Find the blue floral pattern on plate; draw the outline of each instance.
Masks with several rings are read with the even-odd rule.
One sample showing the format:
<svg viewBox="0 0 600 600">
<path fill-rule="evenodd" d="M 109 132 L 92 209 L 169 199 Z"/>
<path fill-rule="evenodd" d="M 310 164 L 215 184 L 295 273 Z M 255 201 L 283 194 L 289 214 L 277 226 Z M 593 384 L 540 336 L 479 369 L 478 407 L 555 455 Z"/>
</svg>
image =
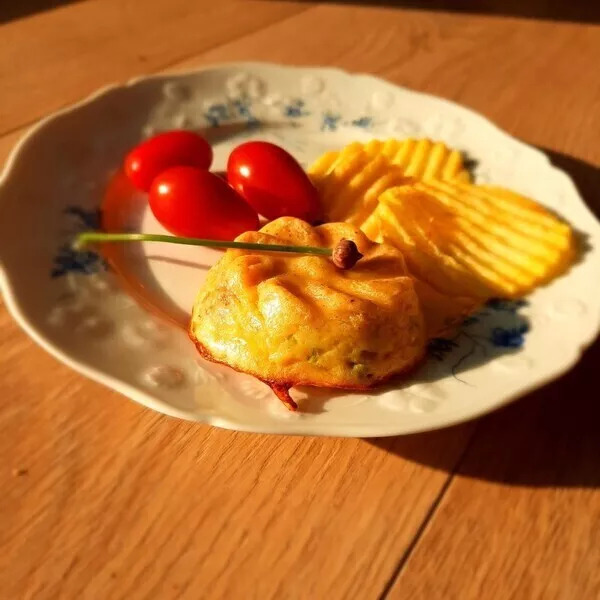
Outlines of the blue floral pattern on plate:
<svg viewBox="0 0 600 600">
<path fill-rule="evenodd" d="M 433 338 L 428 345 L 428 355 L 434 360 L 447 362 L 451 369 L 452 375 L 460 380 L 458 374 L 468 361 L 476 356 L 486 359 L 499 354 L 518 350 L 525 345 L 525 336 L 529 330 L 529 323 L 518 311 L 529 304 L 525 299 L 514 300 L 498 299 L 490 299 L 482 310 L 466 318 L 458 332 L 450 338 Z"/>
<path fill-rule="evenodd" d="M 373 118 L 369 116 L 362 116 L 351 121 L 351 125 L 357 127 L 361 128 L 366 129 L 370 128 L 373 124 Z"/>
<path fill-rule="evenodd" d="M 211 127 L 219 127 L 225 124 L 242 121 L 248 125 L 254 127 L 260 125 L 260 121 L 254 114 L 251 101 L 246 98 L 237 98 L 230 101 L 216 102 L 212 104 L 204 111 L 203 116 L 207 124 Z"/>
<path fill-rule="evenodd" d="M 86 275 L 96 273 L 107 269 L 107 264 L 98 253 L 88 249 L 79 249 L 74 247 L 72 241 L 76 234 L 83 231 L 100 229 L 101 214 L 99 209 L 86 209 L 73 205 L 65 208 L 63 212 L 68 218 L 67 236 L 68 240 L 60 245 L 54 258 L 50 274 L 53 279 L 71 273 L 78 273 Z"/>
<path fill-rule="evenodd" d="M 292 98 L 279 103 L 280 107 L 280 116 L 291 122 L 308 117 L 314 116 L 319 119 L 319 129 L 323 132 L 336 132 L 340 126 L 353 127 L 365 130 L 370 129 L 377 123 L 372 115 L 362 114 L 347 118 L 336 110 L 317 110 L 309 108 L 308 101 L 302 98 Z M 228 124 L 244 122 L 250 127 L 255 127 L 261 125 L 261 121 L 255 114 L 259 106 L 264 106 L 261 101 L 250 98 L 243 94 L 236 98 L 228 98 L 213 102 L 201 113 L 207 126 L 212 127 L 219 127 Z"/>
<path fill-rule="evenodd" d="M 305 109 L 305 101 L 299 98 L 296 98 L 283 106 L 283 116 L 287 118 L 298 118 L 302 117 L 309 116 L 311 113 Z"/>
</svg>

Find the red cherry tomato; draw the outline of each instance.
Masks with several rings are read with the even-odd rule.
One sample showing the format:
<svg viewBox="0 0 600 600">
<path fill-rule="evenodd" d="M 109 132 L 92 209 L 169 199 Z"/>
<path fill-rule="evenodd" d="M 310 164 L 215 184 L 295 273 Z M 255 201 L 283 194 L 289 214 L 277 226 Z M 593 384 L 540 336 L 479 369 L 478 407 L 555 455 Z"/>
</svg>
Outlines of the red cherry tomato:
<svg viewBox="0 0 600 600">
<path fill-rule="evenodd" d="M 149 191 L 153 179 L 163 171 L 173 166 L 193 166 L 202 169 L 208 169 L 212 161 L 212 149 L 204 138 L 190 131 L 176 130 L 158 134 L 141 143 L 131 150 L 125 159 L 125 172 L 134 185 L 140 190 Z"/>
<path fill-rule="evenodd" d="M 283 216 L 292 216 L 311 222 L 321 219 L 321 207 L 318 193 L 307 175 L 299 164 L 288 152 L 277 146 L 267 142 L 256 141 L 242 144 L 234 149 L 228 158 L 227 178 L 230 185 L 259 213 L 270 219 L 274 219 Z"/>
<path fill-rule="evenodd" d="M 165 170 L 154 179 L 149 194 L 149 202 L 152 212 L 160 223 L 173 234 L 189 237 L 197 237 L 224 240 L 231 240 L 245 231 L 258 229 L 258 214 L 221 178 L 208 171 L 186 166 L 179 166 Z"/>
</svg>

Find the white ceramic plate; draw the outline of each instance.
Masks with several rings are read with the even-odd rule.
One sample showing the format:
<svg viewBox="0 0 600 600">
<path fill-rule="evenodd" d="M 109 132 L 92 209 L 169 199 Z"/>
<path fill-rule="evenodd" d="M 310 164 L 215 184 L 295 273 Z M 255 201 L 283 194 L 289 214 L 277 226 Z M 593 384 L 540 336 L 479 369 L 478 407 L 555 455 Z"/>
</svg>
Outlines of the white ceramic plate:
<svg viewBox="0 0 600 600">
<path fill-rule="evenodd" d="M 126 85 L 111 87 L 41 122 L 17 145 L 8 162 L 0 189 L 0 279 L 9 310 L 24 329 L 49 352 L 78 371 L 151 408 L 173 416 L 245 431 L 350 436 L 382 436 L 429 430 L 483 414 L 560 375 L 576 362 L 583 348 L 593 341 L 600 327 L 600 227 L 583 202 L 568 175 L 552 166 L 544 154 L 510 137 L 480 115 L 444 100 L 408 90 L 367 75 L 353 75 L 334 69 L 295 68 L 243 62 L 189 73 L 138 79 Z M 453 340 L 435 340 L 427 364 L 408 381 L 367 394 L 335 393 L 303 389 L 294 391 L 297 398 L 307 398 L 298 414 L 288 412 L 265 385 L 249 377 L 201 361 L 183 329 L 153 315 L 132 298 L 143 295 L 145 304 L 176 322 L 184 323 L 196 292 L 218 252 L 195 248 L 152 244 L 122 247 L 119 251 L 120 276 L 108 268 L 98 253 L 72 251 L 68 244 L 75 231 L 97 227 L 98 211 L 108 183 L 126 151 L 141 139 L 161 129 L 200 128 L 215 145 L 215 168 L 224 168 L 228 152 L 243 139 L 265 139 L 286 147 L 305 165 L 321 153 L 357 139 L 428 136 L 464 150 L 475 162 L 476 181 L 497 183 L 524 193 L 558 212 L 587 237 L 588 248 L 581 261 L 564 276 L 520 303 L 496 302 L 468 321 Z M 118 215 L 123 225 L 149 232 L 162 231 L 140 197 L 135 209 Z"/>
</svg>

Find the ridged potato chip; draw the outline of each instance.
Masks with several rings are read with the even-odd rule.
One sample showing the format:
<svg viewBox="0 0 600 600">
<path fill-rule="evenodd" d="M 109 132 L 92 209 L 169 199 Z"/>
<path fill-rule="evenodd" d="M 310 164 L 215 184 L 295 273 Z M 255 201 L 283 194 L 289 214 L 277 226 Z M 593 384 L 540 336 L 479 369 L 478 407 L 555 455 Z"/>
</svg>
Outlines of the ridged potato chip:
<svg viewBox="0 0 600 600">
<path fill-rule="evenodd" d="M 321 156 L 308 170 L 309 175 L 320 193 L 327 221 L 346 221 L 360 227 L 376 207 L 379 195 L 389 188 L 406 183 L 414 178 L 427 180 L 436 179 L 451 181 L 470 181 L 470 176 L 464 167 L 461 153 L 446 146 L 440 142 L 433 142 L 428 139 L 410 139 L 402 140 L 390 139 L 385 141 L 373 140 L 365 144 L 353 142 L 338 152 L 328 152 Z"/>
<path fill-rule="evenodd" d="M 503 188 L 436 181 L 426 181 L 390 189 L 380 196 L 378 206 L 363 226 L 365 233 L 372 239 L 393 243 L 404 252 L 409 268 L 417 277 L 429 283 L 441 293 L 456 296 L 466 296 L 483 300 L 494 296 L 519 297 L 561 273 L 572 262 L 575 250 L 573 234 L 569 226 L 531 200 Z"/>
<path fill-rule="evenodd" d="M 406 175 L 413 178 L 426 180 L 433 179 L 445 181 L 456 181 L 471 182 L 471 176 L 465 168 L 461 152 L 447 147 L 443 142 L 435 142 L 427 138 L 417 139 L 408 138 L 403 140 L 389 139 L 385 141 L 373 140 L 364 145 L 365 151 L 371 156 L 376 156 L 382 154 L 388 158 L 392 164 L 401 167 Z"/>
<path fill-rule="evenodd" d="M 345 159 L 342 154 L 347 147 L 355 151 L 362 148 L 370 158 L 383 156 L 388 159 L 389 163 L 402 168 L 405 175 L 419 179 L 435 179 L 445 181 L 454 181 L 471 182 L 471 176 L 465 167 L 462 154 L 457 150 L 449 148 L 442 142 L 435 142 L 427 138 L 419 139 L 408 138 L 401 140 L 396 139 L 380 140 L 372 140 L 365 144 L 354 142 L 341 151 L 330 151 L 321 156 L 309 169 L 309 174 L 318 184 L 331 173 L 333 167 Z"/>
<path fill-rule="evenodd" d="M 382 154 L 369 154 L 361 144 L 357 142 L 347 146 L 340 151 L 326 153 L 311 166 L 308 172 L 320 195 L 327 221 L 345 221 L 359 227 L 375 208 L 380 194 L 391 187 L 400 185 L 409 181 L 403 170 L 397 166 L 392 164 L 389 158 Z"/>
</svg>

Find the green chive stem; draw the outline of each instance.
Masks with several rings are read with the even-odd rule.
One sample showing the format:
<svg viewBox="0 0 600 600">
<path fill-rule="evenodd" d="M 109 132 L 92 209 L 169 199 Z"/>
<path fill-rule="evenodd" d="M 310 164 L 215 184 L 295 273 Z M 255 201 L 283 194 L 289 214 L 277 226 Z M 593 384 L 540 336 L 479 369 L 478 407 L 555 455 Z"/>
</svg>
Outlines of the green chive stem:
<svg viewBox="0 0 600 600">
<path fill-rule="evenodd" d="M 218 248 L 231 248 L 249 250 L 281 252 L 327 256 L 331 256 L 333 251 L 329 248 L 302 246 L 226 241 L 207 239 L 173 236 L 158 234 L 134 233 L 105 233 L 92 231 L 80 233 L 75 240 L 76 247 L 82 247 L 89 243 L 120 242 L 160 242 Z"/>
</svg>

